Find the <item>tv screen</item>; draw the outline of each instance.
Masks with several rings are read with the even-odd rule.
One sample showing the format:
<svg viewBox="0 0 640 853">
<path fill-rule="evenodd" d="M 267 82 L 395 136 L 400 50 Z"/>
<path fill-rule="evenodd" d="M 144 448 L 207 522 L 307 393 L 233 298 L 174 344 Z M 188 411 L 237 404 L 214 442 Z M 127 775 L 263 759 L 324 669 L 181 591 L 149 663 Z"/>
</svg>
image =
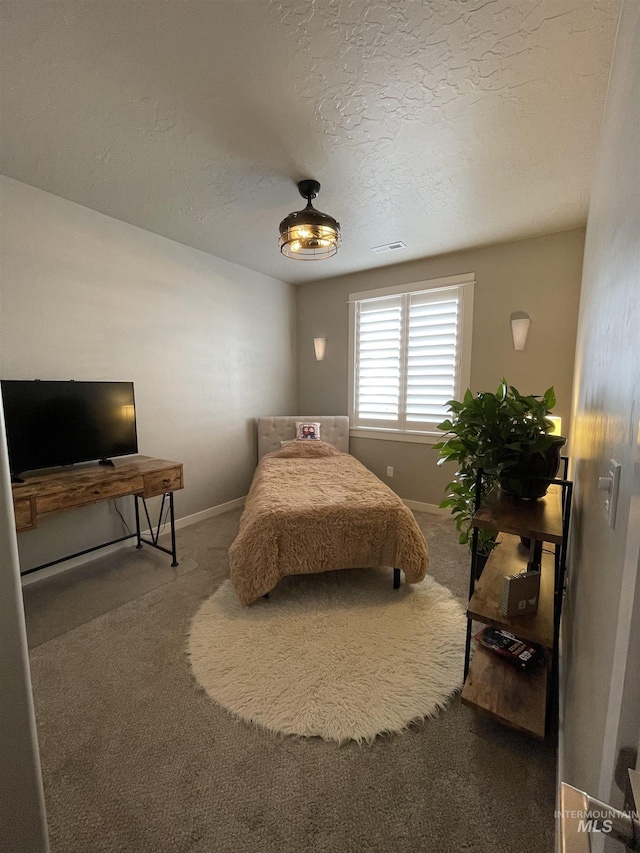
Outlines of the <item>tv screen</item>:
<svg viewBox="0 0 640 853">
<path fill-rule="evenodd" d="M 133 382 L 41 381 L 2 380 L 1 384 L 11 473 L 15 476 L 25 471 L 137 453 L 137 439 Z"/>
</svg>

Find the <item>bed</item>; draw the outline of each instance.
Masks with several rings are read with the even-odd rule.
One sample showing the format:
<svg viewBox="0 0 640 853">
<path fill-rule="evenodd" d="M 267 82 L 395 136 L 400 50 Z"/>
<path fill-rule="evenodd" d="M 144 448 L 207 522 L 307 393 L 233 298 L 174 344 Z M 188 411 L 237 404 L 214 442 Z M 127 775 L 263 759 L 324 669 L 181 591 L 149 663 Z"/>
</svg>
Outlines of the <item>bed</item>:
<svg viewBox="0 0 640 853">
<path fill-rule="evenodd" d="M 232 583 L 241 602 L 248 605 L 270 592 L 283 576 L 352 568 L 394 567 L 394 587 L 399 585 L 401 569 L 409 583 L 417 583 L 425 577 L 429 561 L 426 543 L 412 514 L 397 495 L 348 453 L 348 418 L 261 418 L 258 422 L 258 448 L 259 462 L 246 502 L 238 534 L 229 551 Z M 296 421 L 320 422 L 320 441 L 293 441 Z"/>
</svg>

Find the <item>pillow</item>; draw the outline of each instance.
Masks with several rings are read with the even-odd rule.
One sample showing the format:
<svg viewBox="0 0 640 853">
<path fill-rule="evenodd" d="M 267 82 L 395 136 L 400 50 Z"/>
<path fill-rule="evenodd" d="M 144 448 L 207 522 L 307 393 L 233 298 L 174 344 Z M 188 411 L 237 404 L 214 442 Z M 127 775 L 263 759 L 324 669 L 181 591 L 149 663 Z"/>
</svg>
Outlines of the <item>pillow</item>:
<svg viewBox="0 0 640 853">
<path fill-rule="evenodd" d="M 338 456 L 343 454 L 333 446 L 325 442 L 318 440 L 309 441 L 307 440 L 300 441 L 294 440 L 277 450 L 264 455 L 263 459 L 268 457 L 288 459 L 297 458 L 318 458 Z"/>
<path fill-rule="evenodd" d="M 310 439 L 315 440 L 320 440 L 320 423 L 316 422 L 296 422 L 296 440 L 303 440 Z"/>
</svg>

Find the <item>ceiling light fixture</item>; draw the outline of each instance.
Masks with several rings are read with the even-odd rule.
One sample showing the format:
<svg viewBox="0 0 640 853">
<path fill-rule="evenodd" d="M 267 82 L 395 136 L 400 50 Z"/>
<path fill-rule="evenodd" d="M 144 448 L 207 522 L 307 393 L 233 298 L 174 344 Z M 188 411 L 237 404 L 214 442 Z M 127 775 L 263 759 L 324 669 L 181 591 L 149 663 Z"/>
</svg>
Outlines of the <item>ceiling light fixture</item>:
<svg viewBox="0 0 640 853">
<path fill-rule="evenodd" d="M 320 188 L 319 182 L 308 179 L 298 182 L 298 188 L 301 196 L 307 200 L 307 205 L 304 210 L 291 213 L 280 223 L 279 229 L 280 233 L 279 244 L 282 254 L 290 258 L 302 260 L 316 260 L 328 258 L 336 254 L 340 245 L 341 237 L 339 223 L 332 217 L 315 209 L 311 201 L 318 195 Z"/>
</svg>

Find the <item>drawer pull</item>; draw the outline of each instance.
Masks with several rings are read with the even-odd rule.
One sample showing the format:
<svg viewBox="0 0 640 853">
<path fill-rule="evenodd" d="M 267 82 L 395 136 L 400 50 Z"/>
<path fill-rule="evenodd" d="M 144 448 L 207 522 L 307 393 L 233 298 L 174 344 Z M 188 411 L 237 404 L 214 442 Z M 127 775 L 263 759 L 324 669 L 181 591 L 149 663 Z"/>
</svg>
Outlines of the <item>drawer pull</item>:
<svg viewBox="0 0 640 853">
<path fill-rule="evenodd" d="M 170 480 L 169 478 L 164 478 L 163 480 L 163 484 L 169 484 Z"/>
<path fill-rule="evenodd" d="M 99 495 L 100 493 L 100 491 L 99 490 L 95 490 L 94 493 L 94 494 Z"/>
</svg>

